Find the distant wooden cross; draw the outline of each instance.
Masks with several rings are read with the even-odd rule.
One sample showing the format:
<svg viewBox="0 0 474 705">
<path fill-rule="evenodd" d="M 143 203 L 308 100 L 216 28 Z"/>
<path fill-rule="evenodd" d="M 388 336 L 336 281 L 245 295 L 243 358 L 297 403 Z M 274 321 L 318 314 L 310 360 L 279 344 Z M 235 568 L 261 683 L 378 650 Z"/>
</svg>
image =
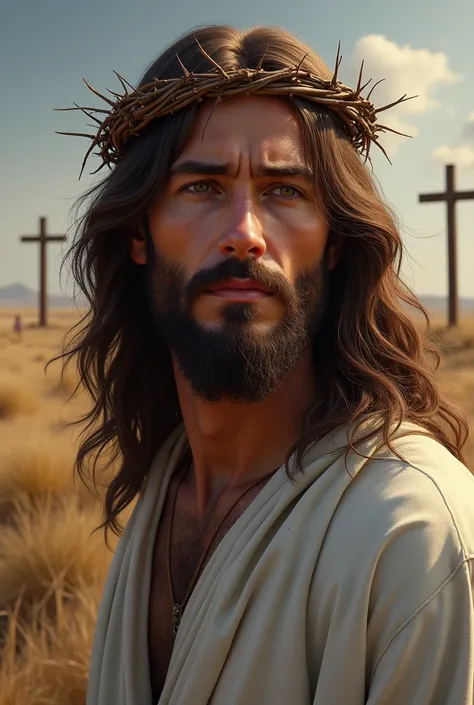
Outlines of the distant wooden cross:
<svg viewBox="0 0 474 705">
<path fill-rule="evenodd" d="M 21 242 L 34 242 L 40 244 L 40 280 L 39 303 L 39 325 L 46 328 L 47 322 L 47 259 L 46 255 L 47 251 L 47 243 L 52 242 L 64 242 L 67 238 L 63 235 L 47 235 L 46 217 L 40 217 L 40 231 L 39 235 L 33 236 L 21 236 Z"/>
<path fill-rule="evenodd" d="M 457 274 L 457 244 L 456 221 L 456 201 L 474 199 L 474 190 L 468 191 L 456 192 L 455 187 L 455 167 L 452 165 L 446 165 L 446 191 L 442 193 L 418 195 L 420 203 L 446 201 L 447 203 L 447 220 L 448 242 L 448 279 L 449 293 L 448 306 L 448 322 L 450 327 L 455 327 L 458 323 L 458 297 Z"/>
</svg>

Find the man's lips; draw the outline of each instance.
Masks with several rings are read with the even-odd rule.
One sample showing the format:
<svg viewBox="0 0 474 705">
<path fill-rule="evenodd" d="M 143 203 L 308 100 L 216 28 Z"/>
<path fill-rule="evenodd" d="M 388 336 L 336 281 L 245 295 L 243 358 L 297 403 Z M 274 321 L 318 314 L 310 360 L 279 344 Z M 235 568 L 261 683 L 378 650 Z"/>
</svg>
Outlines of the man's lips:
<svg viewBox="0 0 474 705">
<path fill-rule="evenodd" d="M 206 293 L 233 301 L 249 301 L 261 299 L 274 293 L 269 288 L 250 278 L 232 278 L 208 288 Z"/>
</svg>

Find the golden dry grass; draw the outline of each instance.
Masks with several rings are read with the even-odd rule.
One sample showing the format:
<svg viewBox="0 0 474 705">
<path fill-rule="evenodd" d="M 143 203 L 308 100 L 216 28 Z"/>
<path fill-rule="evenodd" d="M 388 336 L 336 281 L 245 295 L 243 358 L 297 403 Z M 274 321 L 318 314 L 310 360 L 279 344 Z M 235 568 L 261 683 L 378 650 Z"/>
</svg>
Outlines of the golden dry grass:
<svg viewBox="0 0 474 705">
<path fill-rule="evenodd" d="M 0 532 L 0 610 L 12 609 L 19 594 L 23 595 L 22 608 L 29 611 L 32 606 L 49 602 L 51 587 L 59 580 L 67 591 L 75 592 L 83 583 L 94 586 L 101 586 L 105 578 L 112 554 L 104 546 L 103 536 L 100 532 L 92 533 L 97 526 L 97 511 L 94 506 L 84 507 L 70 496 L 60 499 L 49 496 L 40 501 L 19 500 L 14 523 L 3 526 Z"/>
<path fill-rule="evenodd" d="M 0 310 L 0 650 L 0 705 L 84 705 L 91 647 L 100 596 L 112 554 L 105 544 L 102 532 L 92 533 L 102 520 L 100 500 L 72 480 L 77 434 L 65 424 L 85 411 L 87 402 L 80 393 L 72 402 L 67 400 L 78 382 L 73 368 L 60 380 L 60 365 L 53 365 L 45 375 L 44 365 L 60 348 L 65 333 L 78 318 L 70 311 L 51 311 L 49 328 L 43 331 L 35 326 L 36 311 L 22 312 L 26 327 L 21 342 L 10 332 L 15 311 Z M 439 325 L 433 333 L 444 354 L 439 376 L 451 400 L 463 407 L 474 422 L 474 323 L 473 319 L 454 332 Z M 474 437 L 467 449 L 469 463 L 474 469 Z"/>
<path fill-rule="evenodd" d="M 76 591 L 73 602 L 60 585 L 55 587 L 53 594 L 56 607 L 53 617 L 42 607 L 27 625 L 22 625 L 17 610 L 12 611 L 8 624 L 8 633 L 0 664 L 0 705 L 70 705 L 84 705 L 88 677 L 89 659 L 100 594 L 98 589 L 83 585 Z"/>
<path fill-rule="evenodd" d="M 36 312 L 23 312 L 23 318 L 26 325 L 21 342 L 11 331 L 14 312 L 0 312 L 0 642 L 3 646 L 0 659 L 0 705 L 84 705 L 91 645 L 99 600 L 112 554 L 105 544 L 102 532 L 92 533 L 102 520 L 100 504 L 94 496 L 74 481 L 72 472 L 78 435 L 65 424 L 85 411 L 85 400 L 80 394 L 72 403 L 67 401 L 78 380 L 71 370 L 63 380 L 59 376 L 60 366 L 55 364 L 45 375 L 44 364 L 59 351 L 65 333 L 78 317 L 66 311 L 51 312 L 49 329 L 42 330 L 34 326 Z"/>
<path fill-rule="evenodd" d="M 5 375 L 0 378 L 0 419 L 6 419 L 13 418 L 22 414 L 33 414 L 38 409 L 38 401 L 35 393 L 24 384 L 19 376 L 14 377 Z"/>
<path fill-rule="evenodd" d="M 0 456 L 0 521 L 5 520 L 13 510 L 13 506 L 19 499 L 36 501 L 57 498 L 61 500 L 65 498 L 77 501 L 79 499 L 84 503 L 91 502 L 92 498 L 82 485 L 75 482 L 71 471 L 75 458 L 75 450 L 69 439 L 47 429 L 38 429 L 32 428 L 21 446 L 12 444 L 6 446 Z"/>
<path fill-rule="evenodd" d="M 453 329 L 446 328 L 442 323 L 434 321 L 432 337 L 438 346 L 442 354 L 442 358 L 439 373 L 440 384 L 446 393 L 450 401 L 463 410 L 469 418 L 471 427 L 471 435 L 464 449 L 468 466 L 474 471 L 474 319 L 465 319 L 459 328 Z"/>
</svg>

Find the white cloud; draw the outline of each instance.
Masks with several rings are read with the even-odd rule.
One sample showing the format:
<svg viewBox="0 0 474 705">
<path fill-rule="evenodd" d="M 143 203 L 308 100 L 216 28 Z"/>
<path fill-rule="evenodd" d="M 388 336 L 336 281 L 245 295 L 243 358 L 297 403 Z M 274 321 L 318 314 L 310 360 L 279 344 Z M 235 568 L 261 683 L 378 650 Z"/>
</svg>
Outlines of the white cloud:
<svg viewBox="0 0 474 705">
<path fill-rule="evenodd" d="M 407 114 L 419 114 L 431 109 L 440 107 L 440 103 L 431 96 L 439 85 L 457 83 L 462 80 L 462 76 L 453 72 L 448 66 L 448 56 L 443 52 L 431 52 L 427 49 L 416 49 L 407 45 L 401 46 L 381 35 L 368 35 L 358 40 L 356 44 L 355 55 L 356 60 L 364 60 L 364 72 L 375 81 L 385 77 L 385 81 L 376 88 L 377 101 L 388 102 L 404 94 L 419 96 L 400 107 Z"/>
<path fill-rule="evenodd" d="M 442 145 L 433 151 L 433 157 L 439 162 L 443 164 L 455 164 L 461 167 L 469 167 L 474 166 L 474 147 L 467 145 L 459 145 L 451 147 L 446 145 Z"/>
<path fill-rule="evenodd" d="M 454 72 L 449 68 L 447 55 L 443 52 L 435 52 L 422 48 L 414 48 L 408 45 L 399 45 L 382 35 L 366 35 L 357 41 L 353 60 L 358 67 L 364 59 L 364 75 L 366 79 L 373 78 L 372 82 L 364 91 L 365 96 L 376 81 L 386 79 L 374 89 L 371 99 L 377 107 L 390 103 L 405 94 L 418 97 L 380 114 L 379 121 L 391 128 L 415 137 L 419 132 L 409 118 L 443 106 L 435 97 L 435 92 L 440 86 L 456 84 L 462 80 L 463 76 Z M 394 154 L 400 145 L 407 142 L 405 138 L 388 133 L 380 137 L 390 156 Z"/>
<path fill-rule="evenodd" d="M 465 125 L 463 130 L 463 134 L 464 138 L 468 141 L 474 141 L 474 111 L 469 114 L 468 119 Z"/>
<path fill-rule="evenodd" d="M 438 162 L 444 164 L 454 164 L 460 167 L 474 167 L 474 111 L 469 114 L 462 131 L 462 140 L 456 144 L 450 146 L 445 144 L 438 147 L 432 152 L 433 158 Z"/>
</svg>

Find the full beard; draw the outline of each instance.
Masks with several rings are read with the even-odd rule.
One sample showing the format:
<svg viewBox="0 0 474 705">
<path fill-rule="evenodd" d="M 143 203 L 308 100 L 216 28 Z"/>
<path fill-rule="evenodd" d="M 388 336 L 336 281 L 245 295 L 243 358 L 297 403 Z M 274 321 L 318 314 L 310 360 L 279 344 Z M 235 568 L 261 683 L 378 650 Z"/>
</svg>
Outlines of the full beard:
<svg viewBox="0 0 474 705">
<path fill-rule="evenodd" d="M 328 276 L 325 261 L 316 263 L 300 274 L 293 288 L 283 276 L 270 271 L 255 260 L 240 261 L 231 257 L 211 269 L 200 270 L 188 282 L 181 268 L 155 249 L 148 261 L 148 290 L 157 332 L 167 345 L 182 375 L 191 386 L 195 394 L 204 401 L 210 402 L 225 398 L 232 401 L 248 403 L 262 401 L 280 388 L 288 375 L 295 369 L 305 349 L 317 334 L 327 308 Z M 231 277 L 249 277 L 273 289 L 285 304 L 286 311 L 281 321 L 272 328 L 262 331 L 252 324 L 261 314 L 257 303 L 226 303 L 222 309 L 222 324 L 216 329 L 210 329 L 200 324 L 192 315 L 192 304 L 198 294 L 211 285 L 219 283 Z"/>
</svg>

